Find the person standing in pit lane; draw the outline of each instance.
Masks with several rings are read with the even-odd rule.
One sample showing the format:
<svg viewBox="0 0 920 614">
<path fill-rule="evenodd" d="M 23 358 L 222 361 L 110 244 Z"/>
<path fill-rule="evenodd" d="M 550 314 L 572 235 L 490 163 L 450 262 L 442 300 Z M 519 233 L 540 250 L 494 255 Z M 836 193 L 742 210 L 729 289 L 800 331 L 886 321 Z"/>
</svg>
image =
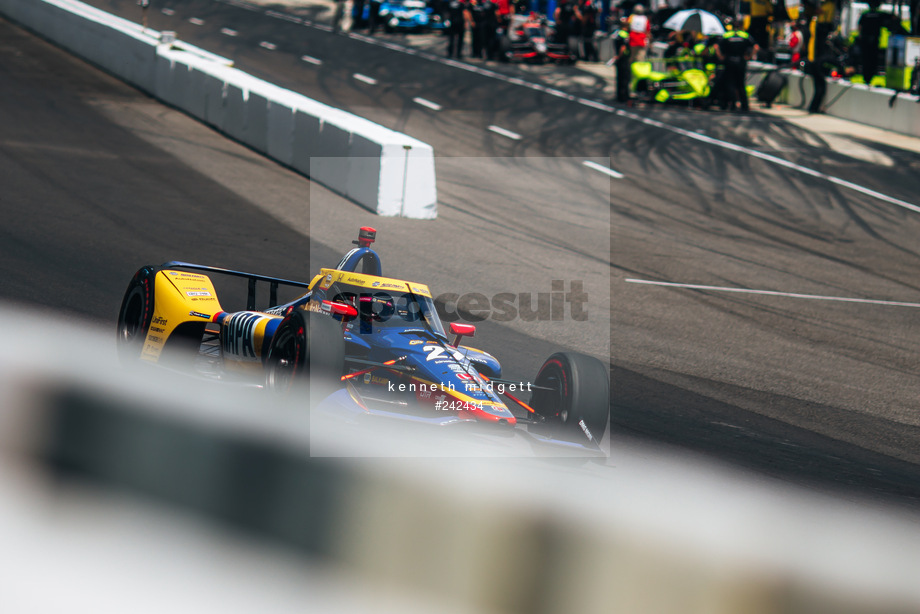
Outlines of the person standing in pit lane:
<svg viewBox="0 0 920 614">
<path fill-rule="evenodd" d="M 554 12 L 555 34 L 554 43 L 565 45 L 566 51 L 570 51 L 569 38 L 574 34 L 574 22 L 581 19 L 581 14 L 575 0 L 561 0 Z"/>
<path fill-rule="evenodd" d="M 466 0 L 450 0 L 447 11 L 450 24 L 448 31 L 448 38 L 447 57 L 461 59 L 465 35 L 468 25 L 472 20 Z"/>
<path fill-rule="evenodd" d="M 749 112 L 749 105 L 746 89 L 746 74 L 747 62 L 757 53 L 757 46 L 747 32 L 733 28 L 727 30 L 716 47 L 716 55 L 723 69 L 716 80 L 713 90 L 719 99 L 720 106 L 723 110 L 728 109 L 734 110 L 734 105 L 736 101 L 740 102 L 741 112 Z"/>
<path fill-rule="evenodd" d="M 379 14 L 382 0 L 369 0 L 369 7 L 368 30 L 369 34 L 374 34 L 380 22 Z"/>
<path fill-rule="evenodd" d="M 366 27 L 367 23 L 364 19 L 364 8 L 367 0 L 353 0 L 351 10 L 351 30 L 358 30 L 359 28 Z"/>
<path fill-rule="evenodd" d="M 620 18 L 619 27 L 611 34 L 614 56 L 610 61 L 615 68 L 616 78 L 616 101 L 624 104 L 630 101 L 629 87 L 631 78 L 631 47 L 629 43 L 629 28 L 627 18 Z"/>
<path fill-rule="evenodd" d="M 902 34 L 906 33 L 899 21 L 892 13 L 885 12 L 880 10 L 881 0 L 869 0 L 869 11 L 862 14 L 858 22 L 860 45 L 862 52 L 862 73 L 866 84 L 871 84 L 872 79 L 878 72 L 881 61 L 880 55 L 883 55 L 880 45 L 882 38 L 882 30 L 886 29 L 893 34 Z"/>
<path fill-rule="evenodd" d="M 748 29 L 748 33 L 761 50 L 769 51 L 770 43 L 769 27 L 773 16 L 773 4 L 771 0 L 750 0 L 750 20 Z"/>
<path fill-rule="evenodd" d="M 484 5 L 484 0 L 470 0 L 469 9 L 472 18 L 471 31 L 471 58 L 482 59 L 484 49 L 483 44 L 483 35 L 486 9 Z"/>
<path fill-rule="evenodd" d="M 498 5 L 491 0 L 482 0 L 483 13 L 482 34 L 481 32 L 483 48 L 487 60 L 492 61 L 496 59 L 498 48 L 497 32 L 499 21 L 499 10 Z"/>
<path fill-rule="evenodd" d="M 631 53 L 631 62 L 642 62 L 646 60 L 651 30 L 651 23 L 649 19 L 645 14 L 645 10 L 642 4 L 636 4 L 633 8 L 633 12 L 628 19 Z"/>
<path fill-rule="evenodd" d="M 595 4 L 594 0 L 584 0 L 580 10 L 582 17 L 581 40 L 581 59 L 588 62 L 599 62 L 599 55 L 594 40 L 598 24 L 598 10 Z"/>
<path fill-rule="evenodd" d="M 835 72 L 849 77 L 856 72 L 855 67 L 845 66 L 844 61 L 845 55 L 842 47 L 837 44 L 834 35 L 830 33 L 821 44 L 815 46 L 821 50 L 814 60 L 803 62 L 803 72 L 812 77 L 814 90 L 813 96 L 808 108 L 809 113 L 815 114 L 824 113 L 823 103 L 827 88 L 826 79 L 829 74 Z"/>
<path fill-rule="evenodd" d="M 512 14 L 515 14 L 515 10 L 514 5 L 511 0 L 497 0 L 498 14 L 498 25 L 503 31 L 506 36 L 510 26 Z"/>
</svg>

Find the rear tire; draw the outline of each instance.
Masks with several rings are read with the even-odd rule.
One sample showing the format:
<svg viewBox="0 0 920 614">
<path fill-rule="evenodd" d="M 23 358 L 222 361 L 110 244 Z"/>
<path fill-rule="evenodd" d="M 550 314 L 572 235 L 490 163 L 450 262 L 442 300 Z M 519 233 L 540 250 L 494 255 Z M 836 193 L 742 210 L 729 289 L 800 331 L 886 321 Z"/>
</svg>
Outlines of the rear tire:
<svg viewBox="0 0 920 614">
<path fill-rule="evenodd" d="M 610 409 L 609 375 L 607 367 L 596 358 L 582 354 L 570 352 L 559 352 L 549 357 L 539 371 L 534 381 L 534 385 L 550 388 L 554 390 L 533 390 L 530 406 L 546 420 L 546 425 L 565 439 L 587 439 L 599 445 L 608 423 Z"/>
<path fill-rule="evenodd" d="M 124 362 L 135 362 L 140 358 L 151 323 L 155 303 L 154 294 L 156 269 L 151 266 L 146 266 L 137 271 L 127 288 L 122 302 L 118 317 L 116 342 L 119 358 Z"/>
<path fill-rule="evenodd" d="M 341 386 L 340 378 L 344 370 L 345 345 L 341 324 L 329 316 L 296 308 L 282 320 L 272 338 L 265 366 L 266 379 L 265 385 L 268 390 L 285 395 L 295 388 L 309 388 L 312 393 L 321 389 L 330 391 Z"/>
</svg>

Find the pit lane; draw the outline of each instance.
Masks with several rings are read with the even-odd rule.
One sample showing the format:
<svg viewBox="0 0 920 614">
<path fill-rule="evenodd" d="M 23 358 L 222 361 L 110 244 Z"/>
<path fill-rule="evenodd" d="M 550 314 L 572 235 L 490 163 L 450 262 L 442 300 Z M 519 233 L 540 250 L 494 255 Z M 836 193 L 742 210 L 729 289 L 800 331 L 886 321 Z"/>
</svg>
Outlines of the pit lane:
<svg viewBox="0 0 920 614">
<path fill-rule="evenodd" d="M 390 85 L 367 65 L 394 72 L 406 58 L 364 57 L 342 40 L 343 65 L 317 81 L 302 73 L 304 61 L 287 63 L 244 50 L 237 61 L 299 83 L 306 93 L 432 142 L 438 151 L 477 157 L 551 153 L 610 156 L 627 179 L 602 186 L 575 165 L 556 165 L 550 178 L 539 163 L 514 159 L 495 169 L 486 190 L 480 173 L 448 174 L 442 193 L 445 215 L 434 224 L 379 220 L 380 231 L 454 266 L 432 272 L 431 261 L 407 249 L 394 255 L 394 267 L 442 288 L 461 282 L 477 288 L 484 273 L 500 286 L 506 278 L 490 246 L 512 241 L 524 261 L 540 263 L 559 254 L 588 262 L 596 252 L 583 249 L 585 229 L 520 219 L 519 203 L 537 192 L 568 205 L 572 188 L 590 183 L 584 195 L 612 194 L 612 301 L 614 421 L 619 430 L 699 449 L 791 479 L 883 493 L 912 502 L 916 496 L 916 359 L 911 351 L 912 313 L 795 305 L 690 292 L 638 290 L 619 283 L 624 277 L 648 277 L 818 291 L 910 299 L 916 290 L 915 218 L 870 199 L 842 192 L 815 178 L 786 176 L 767 165 L 692 145 L 647 126 L 606 121 L 601 132 L 592 110 L 489 83 L 431 71 L 434 87 L 446 81 L 457 104 L 434 120 L 411 99 L 432 88 Z M 178 258 L 301 278 L 311 256 L 334 260 L 343 249 L 336 236 L 368 218 L 363 211 L 343 207 L 336 197 L 197 126 L 57 52 L 20 34 L 7 38 L 8 74 L 19 84 L 2 99 L 12 118 L 3 138 L 4 183 L 22 206 L 5 206 L 4 259 L 10 265 L 3 296 L 112 322 L 126 279 L 140 264 Z M 816 147 L 803 131 L 770 120 L 750 119 L 736 133 L 724 118 L 660 111 L 658 116 L 756 145 L 750 134 L 764 130 L 826 170 L 909 200 L 909 168 L 916 160 L 897 151 L 885 151 L 903 166 L 883 169 Z M 512 377 L 530 378 L 535 366 L 560 344 L 488 321 L 479 324 L 479 344 L 503 357 Z M 386 87 L 374 93 L 359 92 L 358 64 Z M 503 125 L 523 136 L 514 144 L 488 135 L 487 125 Z M 316 215 L 330 234 L 303 244 Z M 514 272 L 539 288 L 547 278 L 522 266 Z M 462 241 L 444 242 L 462 229 Z M 688 185 L 701 196 L 689 199 Z"/>
</svg>

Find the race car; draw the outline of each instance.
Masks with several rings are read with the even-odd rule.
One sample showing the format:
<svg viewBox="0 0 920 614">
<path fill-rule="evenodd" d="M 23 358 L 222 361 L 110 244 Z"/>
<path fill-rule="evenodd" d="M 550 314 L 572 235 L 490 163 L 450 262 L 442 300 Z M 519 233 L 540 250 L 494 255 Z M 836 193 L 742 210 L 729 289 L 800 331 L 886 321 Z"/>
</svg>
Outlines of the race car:
<svg viewBox="0 0 920 614">
<path fill-rule="evenodd" d="M 424 0 L 383 0 L 379 6 L 378 18 L 386 32 L 409 32 L 420 33 L 430 29 L 441 29 L 445 27 L 442 17 L 434 12 Z M 354 16 L 359 23 L 368 24 L 370 19 L 370 3 L 365 3 L 360 16 Z"/>
<path fill-rule="evenodd" d="M 383 417 L 447 427 L 473 423 L 498 433 L 513 430 L 525 433 L 532 440 L 597 454 L 609 418 L 609 377 L 607 367 L 598 359 L 575 352 L 557 352 L 547 359 L 532 382 L 503 380 L 500 362 L 491 354 L 459 343 L 462 338 L 474 336 L 475 326 L 455 322 L 445 331 L 427 285 L 383 276 L 380 255 L 371 247 L 377 237 L 374 228 L 362 227 L 355 245 L 334 268 L 324 268 L 308 283 L 182 262 L 140 268 L 127 287 L 118 316 L 117 343 L 121 359 L 191 370 L 197 374 L 258 385 L 273 393 L 290 394 L 299 387 L 322 391 L 322 398 L 314 398 L 312 411 L 334 415 L 352 423 L 369 417 Z M 209 274 L 248 279 L 247 309 L 233 312 L 223 310 Z M 269 284 L 269 308 L 256 310 L 256 284 Z M 277 304 L 279 286 L 307 290 L 292 301 Z"/>
<path fill-rule="evenodd" d="M 553 42 L 555 34 L 546 24 L 546 19 L 532 12 L 529 16 L 521 15 L 514 15 L 507 32 L 502 35 L 499 43 L 501 60 L 510 61 L 518 61 L 541 64 L 546 61 L 568 64 L 574 63 L 578 58 L 565 44 Z"/>
<path fill-rule="evenodd" d="M 631 87 L 641 102 L 682 102 L 704 106 L 708 104 L 711 91 L 710 82 L 710 74 L 702 69 L 692 68 L 680 69 L 678 64 L 673 64 L 674 68 L 665 73 L 653 70 L 651 62 L 634 62 L 631 67 L 632 78 Z"/>
</svg>

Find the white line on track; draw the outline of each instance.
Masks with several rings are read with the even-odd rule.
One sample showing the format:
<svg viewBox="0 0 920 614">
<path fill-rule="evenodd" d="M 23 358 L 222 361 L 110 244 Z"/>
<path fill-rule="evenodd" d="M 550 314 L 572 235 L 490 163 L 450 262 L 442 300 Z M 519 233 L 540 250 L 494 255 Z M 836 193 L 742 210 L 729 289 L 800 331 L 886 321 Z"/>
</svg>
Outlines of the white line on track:
<svg viewBox="0 0 920 614">
<path fill-rule="evenodd" d="M 322 65 L 322 60 L 308 55 L 304 55 L 300 57 L 302 61 L 318 66 Z"/>
<path fill-rule="evenodd" d="M 217 0 L 223 2 L 230 5 L 247 10 L 257 12 L 261 12 L 263 11 L 262 7 L 238 0 Z"/>
<path fill-rule="evenodd" d="M 174 9 L 168 8 L 161 8 L 161 13 L 167 16 L 173 16 L 175 13 Z"/>
<path fill-rule="evenodd" d="M 615 110 L 608 105 L 595 101 L 588 99 L 582 98 L 578 98 L 577 102 L 583 105 L 599 110 L 607 112 L 612 112 Z"/>
<path fill-rule="evenodd" d="M 295 16 L 270 10 L 265 12 L 266 16 L 286 21 L 297 24 L 303 24 L 303 19 Z"/>
<path fill-rule="evenodd" d="M 205 23 L 202 19 L 195 17 L 187 19 L 189 20 L 187 21 L 192 24 L 197 26 L 201 26 Z"/>
<path fill-rule="evenodd" d="M 726 287 L 645 280 L 626 278 L 625 282 L 638 284 L 710 291 L 764 295 L 790 298 L 866 304 L 920 308 L 920 303 L 892 301 L 884 300 L 804 294 L 732 287 Z"/>
<path fill-rule="evenodd" d="M 415 103 L 428 108 L 435 111 L 440 111 L 442 108 L 442 106 L 436 103 L 420 97 L 416 97 L 412 99 Z"/>
<path fill-rule="evenodd" d="M 354 73 L 353 78 L 369 85 L 375 85 L 378 83 L 376 79 L 359 73 Z"/>
<path fill-rule="evenodd" d="M 506 129 L 493 125 L 488 126 L 488 130 L 495 133 L 506 137 L 510 139 L 517 140 L 521 140 L 522 136 L 516 133 Z"/>
<path fill-rule="evenodd" d="M 716 421 L 711 421 L 710 424 L 718 426 L 723 426 L 734 429 L 741 430 L 747 430 L 743 427 L 739 426 L 728 423 Z"/>
<path fill-rule="evenodd" d="M 226 36 L 233 37 L 234 37 L 238 36 L 238 32 L 235 30 L 228 28 L 225 27 L 220 30 L 220 33 Z"/>
<path fill-rule="evenodd" d="M 309 25 L 311 25 L 315 28 L 326 32 L 333 32 L 333 28 L 330 26 L 324 24 L 314 23 L 313 23 Z"/>
<path fill-rule="evenodd" d="M 259 46 L 263 48 L 268 50 L 273 51 L 277 49 L 277 45 L 273 43 L 265 41 L 260 41 Z"/>
<path fill-rule="evenodd" d="M 583 165 L 587 167 L 600 172 L 608 175 L 615 178 L 620 179 L 624 178 L 623 174 L 619 172 L 592 161 L 584 161 Z"/>
<path fill-rule="evenodd" d="M 572 101 L 577 101 L 578 97 L 563 91 L 555 89 L 549 88 L 545 90 L 547 94 L 567 100 Z"/>
</svg>

